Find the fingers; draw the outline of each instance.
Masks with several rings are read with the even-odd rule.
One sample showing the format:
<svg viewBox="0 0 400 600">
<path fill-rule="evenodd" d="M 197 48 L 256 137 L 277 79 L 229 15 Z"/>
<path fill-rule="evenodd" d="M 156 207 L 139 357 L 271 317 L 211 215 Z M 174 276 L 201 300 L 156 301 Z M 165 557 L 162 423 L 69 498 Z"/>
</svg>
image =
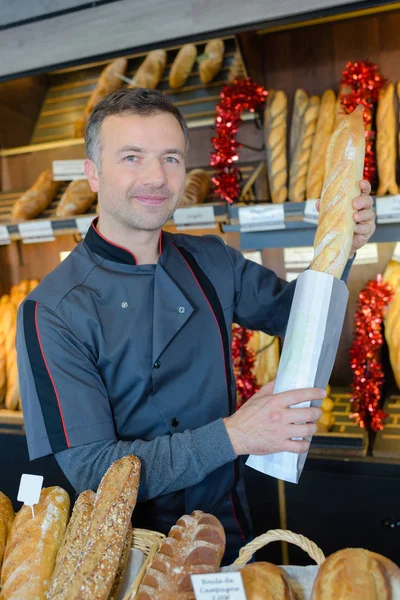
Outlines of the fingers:
<svg viewBox="0 0 400 600">
<path fill-rule="evenodd" d="M 373 228 L 374 230 L 373 224 L 369 223 L 360 223 L 356 225 L 354 229 L 354 233 L 362 236 L 369 237 L 373 232 Z"/>
<path fill-rule="evenodd" d="M 322 410 L 317 407 L 311 407 L 307 408 L 290 408 L 285 412 L 284 419 L 286 423 L 296 424 L 297 423 L 308 423 L 317 421 L 322 415 Z"/>
<path fill-rule="evenodd" d="M 373 200 L 371 196 L 361 195 L 353 200 L 353 208 L 358 211 L 360 211 L 366 209 L 372 209 L 373 205 Z"/>
<path fill-rule="evenodd" d="M 303 424 L 293 425 L 287 427 L 287 432 L 289 438 L 304 438 L 311 437 L 317 432 L 317 427 L 315 423 L 307 423 Z"/>
<path fill-rule="evenodd" d="M 290 452 L 299 454 L 305 452 L 309 451 L 310 442 L 307 440 L 287 440 L 282 446 L 282 451 Z"/>
<path fill-rule="evenodd" d="M 277 400 L 277 406 L 282 407 L 287 407 L 298 404 L 304 402 L 308 402 L 314 400 L 321 400 L 326 397 L 326 391 L 322 389 L 316 388 L 309 388 L 305 389 L 299 389 L 281 393 L 276 395 L 275 397 Z"/>
<path fill-rule="evenodd" d="M 269 396 L 273 395 L 273 394 L 275 383 L 276 380 L 274 379 L 275 380 L 269 382 L 262 387 L 260 389 L 258 392 L 259 395 L 264 396 Z"/>
<path fill-rule="evenodd" d="M 369 222 L 374 222 L 375 220 L 375 214 L 374 210 L 371 209 L 373 208 L 364 208 L 366 209 L 359 210 L 355 213 L 354 214 L 354 219 L 356 223 Z"/>
<path fill-rule="evenodd" d="M 360 182 L 360 186 L 361 194 L 364 195 L 369 196 L 371 192 L 371 184 L 366 180 L 361 180 Z"/>
</svg>

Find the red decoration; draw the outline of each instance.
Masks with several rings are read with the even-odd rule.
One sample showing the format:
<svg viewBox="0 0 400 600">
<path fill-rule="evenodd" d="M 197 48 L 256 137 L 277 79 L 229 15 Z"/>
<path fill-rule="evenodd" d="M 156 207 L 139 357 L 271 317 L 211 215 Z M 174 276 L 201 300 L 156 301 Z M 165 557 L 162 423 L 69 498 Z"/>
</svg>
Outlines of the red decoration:
<svg viewBox="0 0 400 600">
<path fill-rule="evenodd" d="M 256 379 L 253 371 L 255 359 L 255 353 L 249 347 L 249 342 L 253 333 L 238 325 L 233 325 L 232 332 L 232 358 L 237 386 L 238 396 L 238 406 L 243 404 L 258 391 Z"/>
<path fill-rule="evenodd" d="M 348 62 L 342 73 L 340 99 L 345 112 L 349 115 L 361 103 L 364 108 L 364 120 L 366 128 L 366 153 L 364 167 L 364 177 L 370 181 L 371 185 L 375 184 L 376 174 L 375 139 L 375 131 L 373 131 L 373 124 L 374 110 L 377 104 L 380 90 L 386 85 L 387 80 L 380 75 L 378 71 L 378 67 L 369 61 L 360 61 L 356 62 Z"/>
<path fill-rule="evenodd" d="M 220 95 L 221 99 L 216 108 L 215 130 L 217 135 L 211 139 L 214 149 L 210 159 L 210 165 L 217 169 L 218 173 L 212 179 L 215 186 L 215 195 L 232 204 L 239 196 L 240 170 L 234 164 L 238 159 L 238 151 L 241 146 L 235 138 L 242 120 L 240 115 L 245 111 L 255 112 L 265 101 L 268 92 L 261 86 L 248 79 L 236 80 L 231 84 L 224 85 Z"/>
<path fill-rule="evenodd" d="M 350 351 L 351 367 L 353 371 L 352 394 L 351 402 L 353 403 L 354 411 L 350 416 L 363 428 L 375 432 L 384 428 L 383 421 L 387 416 L 380 408 L 381 393 L 384 377 L 382 366 L 380 360 L 380 349 L 383 343 L 382 325 L 384 308 L 388 305 L 393 296 L 392 287 L 382 283 L 382 278 L 379 274 L 376 280 L 371 280 L 359 294 L 357 309 L 355 316 L 355 331 L 353 343 Z"/>
</svg>

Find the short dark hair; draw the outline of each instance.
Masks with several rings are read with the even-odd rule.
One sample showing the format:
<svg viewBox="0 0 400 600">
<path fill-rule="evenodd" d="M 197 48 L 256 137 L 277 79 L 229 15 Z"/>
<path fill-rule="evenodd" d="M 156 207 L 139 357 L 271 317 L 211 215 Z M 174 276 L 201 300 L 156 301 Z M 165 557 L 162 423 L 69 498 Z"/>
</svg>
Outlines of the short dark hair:
<svg viewBox="0 0 400 600">
<path fill-rule="evenodd" d="M 100 157 L 101 153 L 100 140 L 100 130 L 103 120 L 110 115 L 135 114 L 142 116 L 149 116 L 161 113 L 170 113 L 177 119 L 184 135 L 186 148 L 188 148 L 189 132 L 186 121 L 179 109 L 174 106 L 166 94 L 158 90 L 152 90 L 141 88 L 123 88 L 104 97 L 95 107 L 86 125 L 85 136 L 86 154 L 88 158 L 92 160 L 100 167 Z"/>
</svg>

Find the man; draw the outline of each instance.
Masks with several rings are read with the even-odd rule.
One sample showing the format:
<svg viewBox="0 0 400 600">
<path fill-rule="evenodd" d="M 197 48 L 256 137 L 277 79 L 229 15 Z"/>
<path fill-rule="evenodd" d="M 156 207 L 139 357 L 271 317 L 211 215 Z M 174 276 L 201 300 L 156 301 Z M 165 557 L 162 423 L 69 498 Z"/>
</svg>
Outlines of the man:
<svg viewBox="0 0 400 600">
<path fill-rule="evenodd" d="M 232 561 L 251 534 L 243 483 L 243 456 L 283 451 L 302 452 L 310 445 L 304 438 L 313 434 L 321 411 L 317 408 L 288 408 L 305 400 L 322 399 L 324 390 L 300 390 L 272 396 L 272 385 L 265 386 L 235 414 L 235 386 L 230 355 L 231 322 L 276 335 L 284 335 L 295 285 L 279 280 L 272 271 L 244 259 L 241 253 L 226 246 L 219 238 L 167 234 L 161 229 L 178 206 L 184 189 L 188 131 L 183 117 L 161 92 L 138 89 L 118 91 L 98 103 L 87 125 L 85 171 L 92 190 L 98 193 L 101 218 L 93 223 L 84 240 L 32 293 L 20 308 L 17 340 L 22 402 L 31 460 L 52 453 L 78 493 L 87 488 L 96 489 L 107 468 L 118 458 L 132 453 L 140 457 L 142 468 L 138 502 L 133 518 L 135 525 L 167 532 L 181 515 L 199 509 L 215 514 L 223 523 L 227 536 L 225 563 Z M 369 186 L 365 181 L 355 207 L 357 222 L 352 254 L 368 240 L 375 227 Z"/>
</svg>

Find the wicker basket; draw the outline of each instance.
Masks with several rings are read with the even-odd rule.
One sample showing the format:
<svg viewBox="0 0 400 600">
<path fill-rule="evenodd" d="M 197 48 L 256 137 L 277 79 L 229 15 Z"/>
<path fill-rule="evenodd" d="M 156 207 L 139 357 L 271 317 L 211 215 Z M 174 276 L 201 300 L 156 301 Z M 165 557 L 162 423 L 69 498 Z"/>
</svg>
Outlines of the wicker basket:
<svg viewBox="0 0 400 600">
<path fill-rule="evenodd" d="M 158 532 L 156 532 L 137 528 L 133 528 L 132 548 L 139 550 L 144 554 L 145 560 L 135 580 L 128 593 L 125 595 L 124 600 L 134 600 L 141 582 L 147 569 L 150 565 L 155 555 L 159 549 L 166 536 Z"/>
</svg>

